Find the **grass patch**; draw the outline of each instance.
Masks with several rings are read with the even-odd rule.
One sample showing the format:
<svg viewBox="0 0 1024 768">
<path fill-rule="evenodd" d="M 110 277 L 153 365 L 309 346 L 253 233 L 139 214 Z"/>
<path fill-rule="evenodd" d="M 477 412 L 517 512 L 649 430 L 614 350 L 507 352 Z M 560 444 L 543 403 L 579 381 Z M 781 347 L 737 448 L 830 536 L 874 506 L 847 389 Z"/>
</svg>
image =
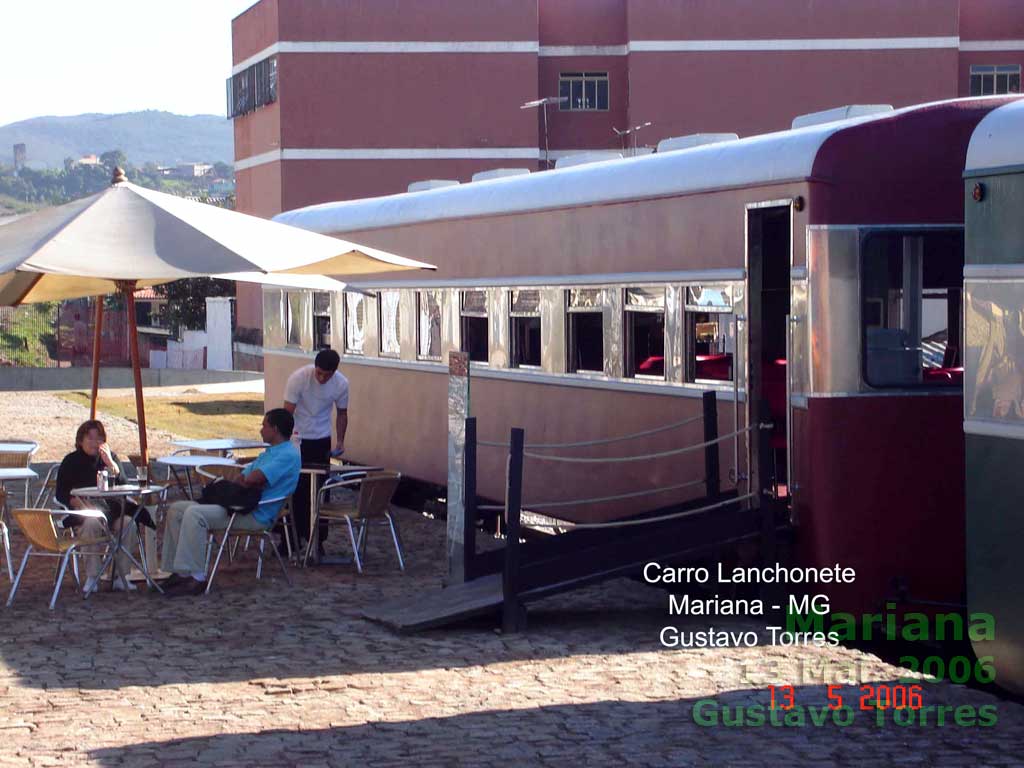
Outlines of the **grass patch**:
<svg viewBox="0 0 1024 768">
<path fill-rule="evenodd" d="M 14 308 L 6 308 L 0 315 L 0 356 L 7 362 L 18 366 L 45 367 L 55 364 L 58 354 L 55 332 L 56 304 L 52 303 L 42 303 Z"/>
<path fill-rule="evenodd" d="M 231 437 L 258 439 L 264 408 L 262 395 L 257 393 L 205 394 L 196 393 L 171 396 L 152 396 L 145 399 L 145 411 L 147 428 L 167 431 L 180 436 L 192 439 Z M 136 409 L 134 396 L 104 397 L 100 395 L 97 406 L 101 420 L 104 415 L 120 416 L 136 423 Z M 60 394 L 65 400 L 89 407 L 90 393 L 77 391 Z"/>
</svg>

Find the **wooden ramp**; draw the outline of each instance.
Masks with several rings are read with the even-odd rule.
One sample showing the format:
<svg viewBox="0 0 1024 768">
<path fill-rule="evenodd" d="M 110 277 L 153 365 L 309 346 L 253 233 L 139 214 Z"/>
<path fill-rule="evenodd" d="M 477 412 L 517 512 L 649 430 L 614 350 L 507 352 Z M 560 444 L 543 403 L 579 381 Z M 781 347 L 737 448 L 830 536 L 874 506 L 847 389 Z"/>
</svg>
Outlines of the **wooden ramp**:
<svg viewBox="0 0 1024 768">
<path fill-rule="evenodd" d="M 742 540 L 761 536 L 761 515 L 725 498 L 725 505 L 709 511 L 650 524 L 604 530 L 579 530 L 520 544 L 521 563 L 514 579 L 516 600 L 520 605 L 613 578 L 639 575 L 647 562 L 657 561 L 664 565 L 688 563 Z M 432 592 L 424 592 L 367 609 L 362 614 L 364 618 L 381 623 L 399 632 L 416 632 L 486 615 L 498 617 L 505 606 L 503 589 L 504 549 L 482 553 L 475 568 L 476 579 Z M 694 501 L 689 506 L 700 507 L 704 501 Z"/>
<path fill-rule="evenodd" d="M 417 594 L 408 598 L 372 607 L 362 612 L 363 618 L 380 623 L 396 631 L 404 633 L 420 631 L 480 616 L 498 612 L 503 604 L 502 573 L 493 573 L 466 583 L 457 584 L 432 592 Z"/>
</svg>

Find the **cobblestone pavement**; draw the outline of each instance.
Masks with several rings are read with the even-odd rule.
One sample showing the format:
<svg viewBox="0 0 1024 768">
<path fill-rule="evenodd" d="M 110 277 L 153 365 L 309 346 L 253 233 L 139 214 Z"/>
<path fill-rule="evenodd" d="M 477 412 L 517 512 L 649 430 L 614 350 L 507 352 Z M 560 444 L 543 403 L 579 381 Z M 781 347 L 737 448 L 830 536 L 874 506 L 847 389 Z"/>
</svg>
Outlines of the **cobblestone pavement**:
<svg viewBox="0 0 1024 768">
<path fill-rule="evenodd" d="M 799 705 L 825 705 L 825 683 L 856 672 L 861 680 L 896 682 L 898 671 L 875 657 L 848 649 L 770 647 L 663 650 L 657 636 L 666 619 L 666 594 L 635 582 L 618 581 L 532 605 L 528 632 L 501 636 L 486 623 L 402 637 L 358 617 L 362 607 L 440 584 L 444 524 L 408 512 L 401 516 L 409 550 L 410 570 L 399 575 L 384 534 L 371 538 L 367 570 L 357 578 L 349 567 L 333 566 L 294 572 L 291 590 L 272 568 L 267 579 L 256 583 L 252 557 L 231 563 L 207 598 L 102 593 L 84 602 L 69 582 L 54 613 L 45 609 L 53 571 L 37 561 L 12 608 L 0 611 L 0 765 L 92 764 L 106 766 L 260 765 L 479 766 L 585 765 L 714 766 L 1020 766 L 1024 752 L 1024 707 L 982 692 L 948 684 L 925 684 L 925 705 L 994 705 L 999 722 L 991 727 L 935 726 L 933 712 L 928 726 L 877 725 L 874 713 L 857 712 L 851 724 L 796 727 L 702 727 L 694 722 L 694 703 L 713 696 L 720 706 L 767 703 L 767 683 L 794 683 Z M 846 685 L 842 695 L 855 698 L 858 687 Z"/>
</svg>

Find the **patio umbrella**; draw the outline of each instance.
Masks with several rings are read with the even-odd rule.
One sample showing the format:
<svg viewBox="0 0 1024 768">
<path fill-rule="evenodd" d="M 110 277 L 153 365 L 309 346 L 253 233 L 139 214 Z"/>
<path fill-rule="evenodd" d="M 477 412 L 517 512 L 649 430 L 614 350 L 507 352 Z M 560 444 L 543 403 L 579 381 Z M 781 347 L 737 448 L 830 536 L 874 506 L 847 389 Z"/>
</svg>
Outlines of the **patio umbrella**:
<svg viewBox="0 0 1024 768">
<path fill-rule="evenodd" d="M 122 292 L 126 301 L 141 450 L 145 462 L 148 458 L 135 311 L 134 290 L 188 277 L 213 276 L 264 283 L 278 281 L 291 285 L 325 285 L 325 275 L 346 276 L 412 269 L 434 269 L 432 265 L 301 229 L 147 189 L 128 183 L 121 169 L 115 170 L 111 187 L 95 195 L 29 215 L 0 228 L 0 307 Z M 96 301 L 92 387 L 92 412 L 95 416 L 103 301 Z"/>
</svg>

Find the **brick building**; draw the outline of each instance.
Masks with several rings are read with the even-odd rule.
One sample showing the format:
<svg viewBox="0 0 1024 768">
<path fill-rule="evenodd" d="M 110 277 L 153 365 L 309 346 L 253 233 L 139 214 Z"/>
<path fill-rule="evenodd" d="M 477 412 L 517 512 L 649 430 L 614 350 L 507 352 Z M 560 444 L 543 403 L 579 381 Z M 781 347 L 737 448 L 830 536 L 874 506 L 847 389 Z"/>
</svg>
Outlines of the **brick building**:
<svg viewBox="0 0 1024 768">
<path fill-rule="evenodd" d="M 571 153 L 654 145 L 663 138 L 696 133 L 733 132 L 742 136 L 788 128 L 794 116 L 845 104 L 910 104 L 958 96 L 1019 91 L 1024 52 L 1024 6 L 1017 0 L 538 0 L 262 0 L 233 21 L 233 71 L 227 85 L 229 116 L 233 117 L 238 210 L 264 216 L 325 201 L 400 193 L 418 179 L 468 180 L 475 173 L 502 167 L 541 170 L 547 162 Z M 238 324 L 259 329 L 261 314 L 259 286 L 238 286 Z M 546 97 L 564 98 L 547 106 L 547 134 L 542 107 L 521 110 L 521 105 Z M 650 122 L 632 135 L 616 132 Z"/>
</svg>

